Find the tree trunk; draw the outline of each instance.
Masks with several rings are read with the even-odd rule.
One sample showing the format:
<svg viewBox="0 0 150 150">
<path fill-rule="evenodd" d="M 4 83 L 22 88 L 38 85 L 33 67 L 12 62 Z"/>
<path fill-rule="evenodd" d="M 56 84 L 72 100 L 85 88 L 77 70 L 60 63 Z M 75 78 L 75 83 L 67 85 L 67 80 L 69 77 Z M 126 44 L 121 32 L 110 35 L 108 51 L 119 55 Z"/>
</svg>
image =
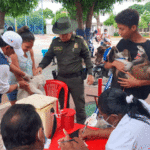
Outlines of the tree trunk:
<svg viewBox="0 0 150 150">
<path fill-rule="evenodd" d="M 99 12 L 96 17 L 97 23 L 97 28 L 101 27 L 100 26 L 100 18 L 99 20 L 100 17 Z"/>
<path fill-rule="evenodd" d="M 76 8 L 76 12 L 77 20 L 78 24 L 77 35 L 80 35 L 84 37 L 84 30 L 83 19 L 83 15 L 82 6 L 79 0 L 77 0 L 75 3 Z"/>
<path fill-rule="evenodd" d="M 86 38 L 85 37 L 87 44 L 90 38 L 90 34 L 92 22 L 93 10 L 95 5 L 95 1 L 92 6 L 92 7 L 89 8 L 89 11 L 87 15 L 86 26 L 85 32 Z"/>
<path fill-rule="evenodd" d="M 5 12 L 1 12 L 0 10 L 0 35 L 4 30 L 4 24 Z"/>
</svg>

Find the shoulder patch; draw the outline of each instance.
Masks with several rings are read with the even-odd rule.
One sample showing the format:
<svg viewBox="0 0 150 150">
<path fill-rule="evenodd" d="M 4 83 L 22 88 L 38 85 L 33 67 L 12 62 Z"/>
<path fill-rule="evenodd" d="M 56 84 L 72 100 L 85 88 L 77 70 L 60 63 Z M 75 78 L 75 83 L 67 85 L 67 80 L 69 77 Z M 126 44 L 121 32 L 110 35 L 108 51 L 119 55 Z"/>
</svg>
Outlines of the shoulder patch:
<svg viewBox="0 0 150 150">
<path fill-rule="evenodd" d="M 83 42 L 86 47 L 88 48 L 87 42 L 84 40 L 84 42 Z"/>
<path fill-rule="evenodd" d="M 76 37 L 83 39 L 83 37 L 79 35 L 76 35 Z"/>
</svg>

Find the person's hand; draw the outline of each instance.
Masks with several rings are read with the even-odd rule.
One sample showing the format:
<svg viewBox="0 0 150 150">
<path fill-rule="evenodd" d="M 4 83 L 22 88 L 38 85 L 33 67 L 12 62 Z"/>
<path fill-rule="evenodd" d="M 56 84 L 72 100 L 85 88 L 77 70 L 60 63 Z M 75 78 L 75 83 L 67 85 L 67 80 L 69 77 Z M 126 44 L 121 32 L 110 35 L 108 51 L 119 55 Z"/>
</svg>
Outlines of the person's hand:
<svg viewBox="0 0 150 150">
<path fill-rule="evenodd" d="M 37 74 L 35 75 L 42 74 L 42 68 L 40 67 L 38 67 L 35 72 Z"/>
<path fill-rule="evenodd" d="M 89 85 L 93 84 L 94 80 L 94 76 L 92 75 L 88 75 L 87 80 L 87 84 Z"/>
<path fill-rule="evenodd" d="M 62 150 L 88 150 L 88 149 L 84 141 L 76 137 L 72 139 L 69 138 L 69 134 L 67 133 L 65 129 L 63 129 L 63 131 L 65 135 L 65 137 L 61 139 L 58 140 L 58 143 L 61 149 Z"/>
<path fill-rule="evenodd" d="M 88 149 L 85 142 L 77 137 L 75 137 L 74 136 L 73 141 L 63 142 L 60 143 L 60 146 L 61 150 L 88 150 Z"/>
<path fill-rule="evenodd" d="M 121 78 L 117 78 L 119 79 L 118 82 L 120 85 L 121 86 L 125 88 L 129 88 L 136 87 L 140 86 L 140 80 L 137 79 L 132 75 L 128 72 L 125 73 L 129 76 L 128 79 Z"/>
<path fill-rule="evenodd" d="M 25 75 L 23 78 L 24 79 L 27 81 L 31 81 L 29 80 L 33 78 L 33 76 L 29 75 L 28 75 L 26 72 Z"/>
<path fill-rule="evenodd" d="M 95 139 L 96 138 L 94 132 L 95 134 L 95 130 L 91 129 L 87 127 L 84 132 L 83 134 L 83 132 L 84 128 L 80 129 L 79 132 L 79 138 L 82 139 Z"/>
<path fill-rule="evenodd" d="M 19 88 L 27 90 L 27 89 L 31 89 L 30 88 L 29 84 L 25 81 L 20 81 L 18 82 L 19 84 Z"/>
<path fill-rule="evenodd" d="M 118 70 L 122 72 L 124 72 L 124 63 L 123 63 L 119 61 L 116 61 L 116 60 L 112 62 L 112 66 L 116 68 Z"/>
</svg>

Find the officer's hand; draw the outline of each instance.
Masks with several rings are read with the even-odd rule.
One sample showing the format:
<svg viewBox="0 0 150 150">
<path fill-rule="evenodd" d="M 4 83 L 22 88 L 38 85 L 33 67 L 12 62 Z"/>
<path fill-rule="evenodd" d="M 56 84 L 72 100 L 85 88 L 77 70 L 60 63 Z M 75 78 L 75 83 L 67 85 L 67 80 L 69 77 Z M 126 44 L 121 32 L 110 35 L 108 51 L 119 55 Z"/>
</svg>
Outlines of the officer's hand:
<svg viewBox="0 0 150 150">
<path fill-rule="evenodd" d="M 25 89 L 30 89 L 29 84 L 25 81 L 20 81 L 18 82 L 19 84 L 19 88 L 23 89 L 27 90 Z"/>
<path fill-rule="evenodd" d="M 37 74 L 35 75 L 42 74 L 42 68 L 40 67 L 38 67 L 35 72 Z"/>
<path fill-rule="evenodd" d="M 87 79 L 87 83 L 88 85 L 92 85 L 94 81 L 94 76 L 92 75 L 88 75 Z"/>
</svg>

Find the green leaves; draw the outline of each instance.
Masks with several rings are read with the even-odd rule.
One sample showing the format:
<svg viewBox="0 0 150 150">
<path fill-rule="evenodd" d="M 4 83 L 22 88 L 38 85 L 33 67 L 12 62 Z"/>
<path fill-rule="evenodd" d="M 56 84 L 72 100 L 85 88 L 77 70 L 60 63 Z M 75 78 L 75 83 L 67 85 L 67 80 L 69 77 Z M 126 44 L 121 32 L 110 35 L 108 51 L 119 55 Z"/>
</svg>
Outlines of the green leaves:
<svg viewBox="0 0 150 150">
<path fill-rule="evenodd" d="M 32 11 L 31 10 L 37 6 L 38 2 L 38 0 L 0 0 L 0 9 L 2 12 L 6 12 L 6 15 L 10 15 L 14 17 L 21 16 L 23 14 L 30 14 L 28 13 Z"/>
<path fill-rule="evenodd" d="M 111 14 L 109 18 L 104 22 L 104 25 L 109 26 L 116 24 L 115 23 L 115 15 L 113 14 Z"/>
</svg>

